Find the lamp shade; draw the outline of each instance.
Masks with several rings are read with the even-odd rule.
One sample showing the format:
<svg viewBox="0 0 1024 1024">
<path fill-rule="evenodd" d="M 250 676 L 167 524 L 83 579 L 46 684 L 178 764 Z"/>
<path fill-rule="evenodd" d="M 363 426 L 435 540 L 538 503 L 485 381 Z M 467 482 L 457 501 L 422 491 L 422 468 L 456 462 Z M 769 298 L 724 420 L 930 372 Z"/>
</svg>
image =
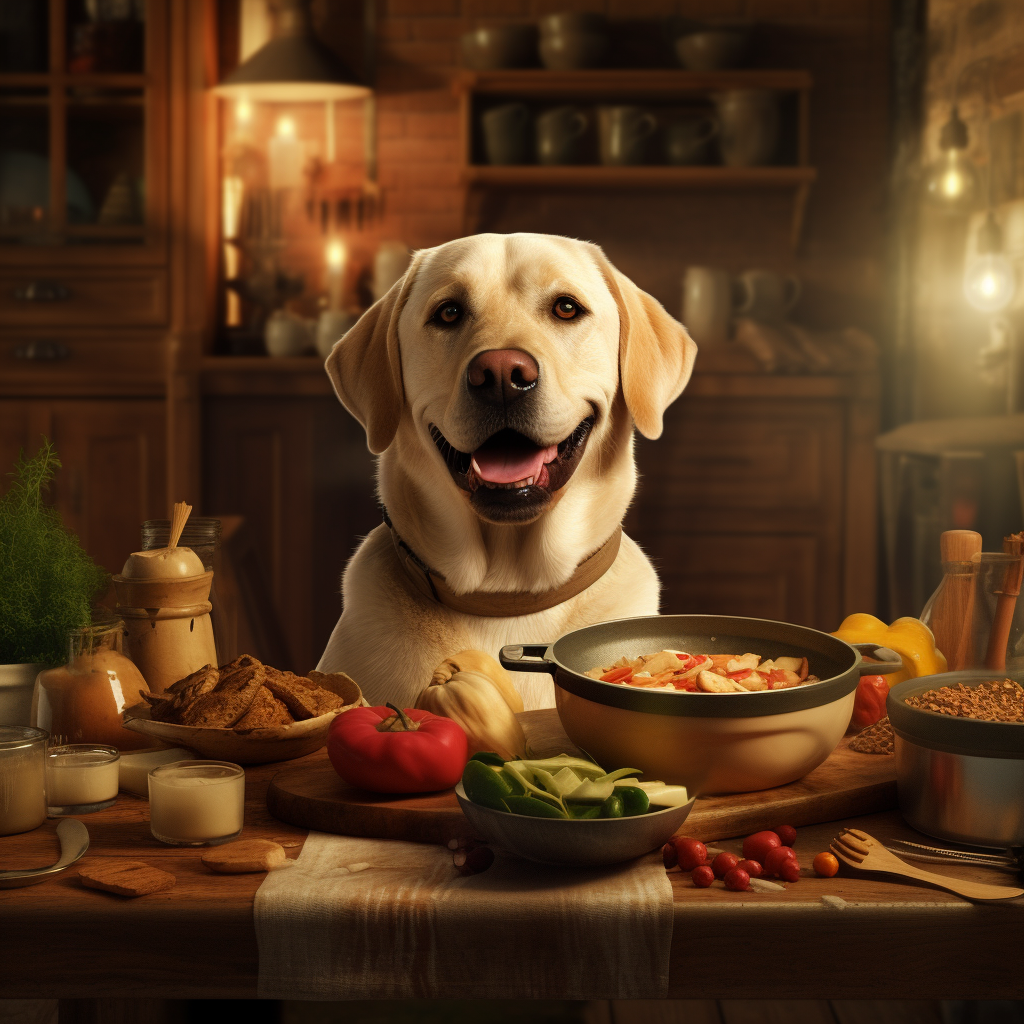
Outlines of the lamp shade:
<svg viewBox="0 0 1024 1024">
<path fill-rule="evenodd" d="M 227 98 L 243 97 L 264 102 L 310 102 L 359 98 L 370 94 L 370 88 L 360 82 L 336 54 L 318 40 L 311 29 L 307 3 L 302 0 L 278 0 L 278 34 L 252 55 L 211 91 Z"/>
</svg>

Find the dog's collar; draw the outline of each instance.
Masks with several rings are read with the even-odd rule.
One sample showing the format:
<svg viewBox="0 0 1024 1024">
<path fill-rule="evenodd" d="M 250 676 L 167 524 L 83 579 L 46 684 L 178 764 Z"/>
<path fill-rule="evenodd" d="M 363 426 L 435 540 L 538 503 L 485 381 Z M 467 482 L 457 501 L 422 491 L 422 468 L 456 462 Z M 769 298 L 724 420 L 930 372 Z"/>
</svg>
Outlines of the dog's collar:
<svg viewBox="0 0 1024 1024">
<path fill-rule="evenodd" d="M 559 587 L 540 593 L 520 591 L 479 591 L 457 595 L 447 585 L 444 576 L 429 567 L 397 533 L 386 510 L 382 508 L 383 521 L 390 531 L 396 555 L 400 564 L 418 591 L 427 598 L 458 612 L 475 616 L 508 618 L 536 613 L 558 605 L 581 593 L 603 576 L 612 565 L 618 553 L 622 531 L 620 525 L 599 548 L 579 563 L 571 577 Z"/>
</svg>

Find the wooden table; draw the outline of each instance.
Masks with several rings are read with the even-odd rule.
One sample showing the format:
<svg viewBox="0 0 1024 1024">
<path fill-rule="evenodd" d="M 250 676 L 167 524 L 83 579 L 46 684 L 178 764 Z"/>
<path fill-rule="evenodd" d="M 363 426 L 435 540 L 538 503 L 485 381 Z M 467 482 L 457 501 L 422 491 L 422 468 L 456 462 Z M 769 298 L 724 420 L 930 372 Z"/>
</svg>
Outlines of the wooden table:
<svg viewBox="0 0 1024 1024">
<path fill-rule="evenodd" d="M 779 894 L 732 893 L 719 888 L 696 890 L 687 876 L 672 871 L 676 913 L 672 945 L 670 993 L 672 998 L 879 999 L 1024 998 L 1020 953 L 1024 946 L 1024 899 L 1005 904 L 973 905 L 943 892 L 863 877 L 803 878 Z M 84 817 L 93 842 L 82 865 L 112 858 L 140 859 L 175 873 L 178 884 L 167 892 L 130 900 L 80 886 L 76 868 L 33 887 L 0 891 L 0 993 L 7 998 L 254 998 L 257 990 L 258 956 L 252 902 L 264 875 L 218 876 L 201 866 L 201 851 L 167 847 L 150 837 L 147 801 L 123 795 L 111 809 Z M 248 768 L 245 838 L 262 837 L 293 843 L 288 854 L 297 857 L 306 832 L 274 820 L 265 809 L 265 790 L 278 765 Z M 0 839 L 0 869 L 41 865 L 56 861 L 58 848 L 52 820 L 33 833 Z M 915 837 L 894 811 L 848 821 L 881 838 Z M 831 824 L 800 828 L 797 843 L 805 868 L 838 829 Z M 1009 882 L 1009 876 L 978 867 L 949 868 L 948 872 L 995 882 Z M 844 903 L 830 906 L 822 897 L 839 897 Z M 322 750 L 304 761 L 326 756 Z"/>
</svg>

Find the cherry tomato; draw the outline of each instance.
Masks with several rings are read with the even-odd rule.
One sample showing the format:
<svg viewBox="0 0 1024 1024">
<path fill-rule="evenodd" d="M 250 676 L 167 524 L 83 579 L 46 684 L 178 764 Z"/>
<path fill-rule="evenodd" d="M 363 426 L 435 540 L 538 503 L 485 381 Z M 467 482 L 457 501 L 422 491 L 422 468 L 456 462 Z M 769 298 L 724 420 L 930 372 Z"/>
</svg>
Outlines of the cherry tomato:
<svg viewBox="0 0 1024 1024">
<path fill-rule="evenodd" d="M 746 872 L 750 878 L 759 878 L 763 873 L 763 867 L 758 861 L 749 859 L 744 859 L 737 864 L 737 868 L 741 869 Z"/>
<path fill-rule="evenodd" d="M 836 857 L 831 853 L 826 851 L 820 853 L 814 857 L 812 864 L 813 869 L 818 876 L 828 878 L 833 877 L 838 873 L 839 867 L 839 863 Z"/>
<path fill-rule="evenodd" d="M 676 848 L 673 843 L 669 842 L 664 845 L 662 850 L 664 865 L 666 869 L 670 869 L 678 865 L 678 858 Z"/>
<path fill-rule="evenodd" d="M 772 877 L 779 875 L 782 867 L 789 859 L 796 860 L 796 853 L 789 847 L 776 847 L 769 851 L 769 853 L 764 863 L 764 872 L 767 876 Z"/>
<path fill-rule="evenodd" d="M 799 881 L 800 873 L 799 863 L 794 856 L 785 860 L 777 872 L 782 881 L 793 882 Z"/>
<path fill-rule="evenodd" d="M 709 887 L 714 880 L 715 876 L 710 866 L 706 865 L 700 865 L 692 871 L 691 876 L 693 883 L 696 887 L 703 888 Z"/>
<path fill-rule="evenodd" d="M 750 875 L 747 872 L 737 866 L 731 870 L 725 875 L 724 880 L 726 888 L 735 891 L 743 891 L 749 888 Z"/>
<path fill-rule="evenodd" d="M 744 858 L 755 860 L 763 864 L 770 849 L 783 845 L 779 836 L 773 831 L 762 831 L 747 837 L 743 842 L 742 850 Z"/>
<path fill-rule="evenodd" d="M 711 867 L 715 877 L 721 879 L 730 871 L 737 866 L 739 859 L 735 854 L 725 852 L 717 854 L 711 863 Z"/>
<path fill-rule="evenodd" d="M 796 829 L 790 825 L 783 825 L 773 829 L 779 837 L 783 846 L 792 847 L 795 845 L 796 833 Z"/>
<path fill-rule="evenodd" d="M 684 837 L 674 840 L 674 844 L 680 869 L 684 871 L 691 871 L 707 862 L 707 850 L 705 844 L 694 839 Z"/>
</svg>

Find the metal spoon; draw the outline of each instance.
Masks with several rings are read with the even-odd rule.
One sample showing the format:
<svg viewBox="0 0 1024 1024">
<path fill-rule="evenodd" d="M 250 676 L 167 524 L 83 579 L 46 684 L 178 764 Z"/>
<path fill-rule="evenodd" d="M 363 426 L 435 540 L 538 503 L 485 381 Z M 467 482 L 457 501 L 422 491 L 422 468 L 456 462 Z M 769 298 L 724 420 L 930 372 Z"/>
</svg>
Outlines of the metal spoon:
<svg viewBox="0 0 1024 1024">
<path fill-rule="evenodd" d="M 47 867 L 31 869 L 0 871 L 0 888 L 11 888 L 28 886 L 42 881 L 46 878 L 62 871 L 80 859 L 88 851 L 90 840 L 86 826 L 75 818 L 65 818 L 57 827 L 56 832 L 61 848 L 61 855 L 57 862 Z"/>
</svg>

